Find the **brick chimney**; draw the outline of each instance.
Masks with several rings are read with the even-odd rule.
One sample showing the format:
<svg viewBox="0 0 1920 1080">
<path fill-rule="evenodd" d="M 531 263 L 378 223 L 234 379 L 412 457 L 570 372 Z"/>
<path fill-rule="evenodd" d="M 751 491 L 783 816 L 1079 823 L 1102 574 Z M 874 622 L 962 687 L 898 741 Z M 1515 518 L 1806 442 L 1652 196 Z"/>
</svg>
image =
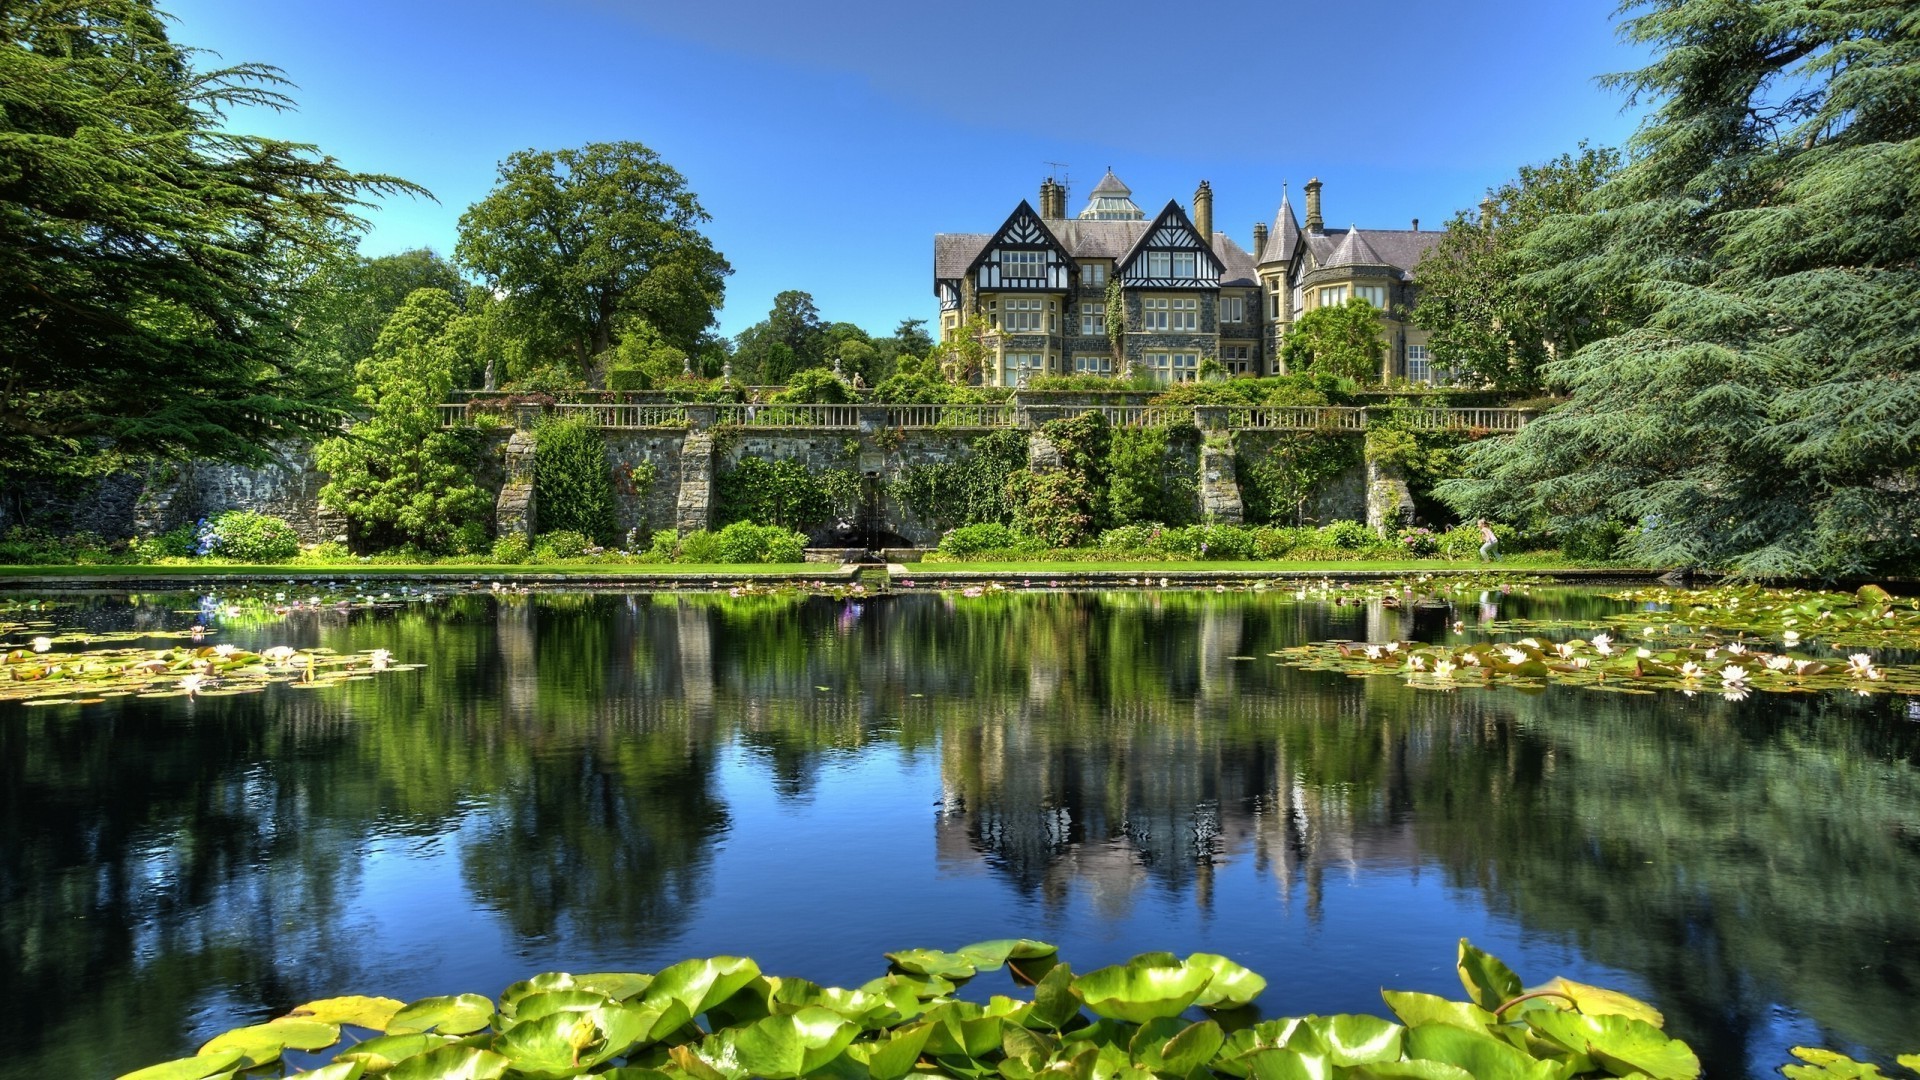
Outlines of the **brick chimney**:
<svg viewBox="0 0 1920 1080">
<path fill-rule="evenodd" d="M 1321 211 L 1321 192 L 1322 184 L 1317 177 L 1309 180 L 1305 186 L 1307 205 L 1304 227 L 1308 232 L 1318 234 L 1324 231 L 1324 223 Z"/>
<path fill-rule="evenodd" d="M 1050 219 L 1054 217 L 1053 204 L 1053 181 L 1050 177 L 1043 179 L 1040 187 L 1039 198 L 1039 213 L 1043 219 Z"/>
<path fill-rule="evenodd" d="M 1261 257 L 1268 235 L 1268 226 L 1263 222 L 1256 222 L 1253 227 L 1253 244 L 1252 253 L 1256 261 Z"/>
<path fill-rule="evenodd" d="M 1412 218 L 1412 231 L 1416 233 L 1420 231 L 1420 222 L 1418 218 Z"/>
<path fill-rule="evenodd" d="M 1213 229 L 1213 195 L 1209 182 L 1203 179 L 1195 192 L 1193 202 L 1194 224 L 1203 242 L 1210 246 L 1212 241 Z"/>
</svg>

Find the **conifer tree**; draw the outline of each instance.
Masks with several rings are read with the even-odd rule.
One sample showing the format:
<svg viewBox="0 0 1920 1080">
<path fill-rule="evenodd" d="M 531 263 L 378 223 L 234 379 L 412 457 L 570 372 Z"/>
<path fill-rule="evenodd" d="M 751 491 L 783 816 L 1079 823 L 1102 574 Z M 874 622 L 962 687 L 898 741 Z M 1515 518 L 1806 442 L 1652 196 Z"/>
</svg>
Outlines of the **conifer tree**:
<svg viewBox="0 0 1920 1080">
<path fill-rule="evenodd" d="M 1572 391 L 1572 401 L 1507 442 L 1483 444 L 1471 457 L 1472 478 L 1445 486 L 1441 494 L 1466 514 L 1539 519 L 1560 530 L 1627 522 L 1626 554 L 1664 564 L 1721 566 L 1749 576 L 1839 576 L 1909 565 L 1920 548 L 1920 190 L 1920 12 L 1906 0 L 1634 0 L 1623 7 L 1625 37 L 1656 50 L 1650 66 L 1609 80 L 1654 108 L 1630 146 L 1630 164 L 1596 194 L 1593 212 L 1547 219 L 1530 242 L 1529 254 L 1545 267 L 1530 284 L 1567 292 L 1623 289 L 1645 306 L 1646 318 L 1547 367 L 1548 378 Z"/>
</svg>

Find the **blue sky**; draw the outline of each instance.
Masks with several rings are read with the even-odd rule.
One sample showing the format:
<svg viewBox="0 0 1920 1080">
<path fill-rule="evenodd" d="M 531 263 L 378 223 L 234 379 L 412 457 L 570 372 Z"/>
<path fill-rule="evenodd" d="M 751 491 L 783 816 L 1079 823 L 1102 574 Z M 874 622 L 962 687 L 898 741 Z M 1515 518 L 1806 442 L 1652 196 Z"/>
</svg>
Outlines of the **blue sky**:
<svg viewBox="0 0 1920 1080">
<path fill-rule="evenodd" d="M 378 209 L 362 250 L 377 255 L 423 246 L 451 254 L 460 213 L 492 188 L 498 162 L 513 151 L 617 140 L 642 141 L 683 173 L 713 219 L 707 233 L 734 266 L 719 329 L 730 336 L 764 317 L 779 290 L 810 291 L 824 316 L 886 334 L 902 317 L 932 318 L 931 249 L 934 232 L 989 232 L 1062 161 L 1074 213 L 1109 164 L 1150 213 L 1211 181 L 1217 226 L 1248 245 L 1255 220 L 1271 220 L 1283 186 L 1320 177 L 1329 226 L 1434 228 L 1523 165 L 1572 149 L 1581 139 L 1619 145 L 1637 123 L 1593 77 L 1639 66 L 1643 58 L 1615 39 L 1611 0 L 1382 0 L 1367 3 L 1231 0 L 1210 3 L 1039 4 L 1002 0 L 954 4 L 755 0 L 161 0 L 178 42 L 216 51 L 224 61 L 273 63 L 296 83 L 297 112 L 237 114 L 232 128 L 315 143 L 353 169 L 395 174 L 427 186 L 439 201 L 397 199 Z"/>
</svg>

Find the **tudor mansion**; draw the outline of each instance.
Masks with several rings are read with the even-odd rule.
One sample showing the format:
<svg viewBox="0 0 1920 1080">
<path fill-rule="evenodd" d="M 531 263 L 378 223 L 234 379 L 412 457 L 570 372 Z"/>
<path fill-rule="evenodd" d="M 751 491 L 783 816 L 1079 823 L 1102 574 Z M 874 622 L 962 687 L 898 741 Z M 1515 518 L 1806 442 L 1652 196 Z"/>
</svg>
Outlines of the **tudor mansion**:
<svg viewBox="0 0 1920 1080">
<path fill-rule="evenodd" d="M 1427 333 L 1409 324 L 1415 267 L 1441 232 L 1412 230 L 1325 229 L 1319 180 L 1307 183 L 1304 225 L 1283 194 L 1273 225 L 1255 224 L 1251 252 L 1212 227 L 1212 188 L 1203 180 L 1193 198 L 1191 216 L 1172 200 L 1151 221 L 1131 199 L 1131 190 L 1109 170 L 1077 217 L 1067 217 L 1067 190 L 1051 179 L 1042 182 L 1039 211 L 1023 200 L 996 232 L 936 234 L 934 275 L 942 338 L 952 337 L 970 317 L 982 319 L 992 359 L 982 378 L 993 385 L 1018 385 L 1024 377 L 1045 374 L 1116 374 L 1123 368 L 1148 371 L 1164 382 L 1191 380 L 1204 359 L 1215 358 L 1230 375 L 1281 374 L 1280 345 L 1291 323 L 1306 311 L 1360 297 L 1380 309 L 1386 347 L 1381 376 L 1431 382 L 1437 375 L 1426 347 Z M 1117 276 L 1123 312 L 1111 311 L 1109 281 Z M 1118 359 L 1107 326 L 1123 317 Z"/>
</svg>

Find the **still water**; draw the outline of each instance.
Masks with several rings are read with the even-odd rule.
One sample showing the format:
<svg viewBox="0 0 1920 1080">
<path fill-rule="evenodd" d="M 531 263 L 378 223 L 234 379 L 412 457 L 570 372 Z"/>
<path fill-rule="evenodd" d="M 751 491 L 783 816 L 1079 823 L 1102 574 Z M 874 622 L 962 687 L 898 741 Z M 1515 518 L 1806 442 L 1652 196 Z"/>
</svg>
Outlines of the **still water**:
<svg viewBox="0 0 1920 1080">
<path fill-rule="evenodd" d="M 37 708 L 0 703 L 0 970 L 8 974 L 0 1077 L 109 1077 L 320 996 L 486 993 L 540 970 L 655 970 L 684 957 L 742 953 L 770 972 L 853 986 L 884 971 L 883 951 L 1022 936 L 1051 940 L 1080 971 L 1150 950 L 1222 952 L 1268 976 L 1264 1014 L 1382 1010 L 1381 987 L 1461 996 L 1452 965 L 1461 936 L 1502 957 L 1530 984 L 1560 974 L 1649 997 L 1718 1077 L 1766 1076 L 1802 1041 L 1889 1058 L 1920 1044 L 1920 706 L 1904 698 L 1622 696 L 1572 688 L 1444 692 L 1280 667 L 1265 653 L 1301 641 L 1410 635 L 1399 613 L 1259 592 L 1021 592 L 975 600 L 914 593 L 866 600 L 611 594 L 459 597 L 392 610 L 318 614 L 223 628 L 216 641 L 391 651 L 428 668 L 326 690 Z M 61 624 L 185 626 L 189 596 L 73 599 Z M 1565 593 L 1491 598 L 1448 617 L 1590 616 L 1609 601 Z"/>
</svg>

